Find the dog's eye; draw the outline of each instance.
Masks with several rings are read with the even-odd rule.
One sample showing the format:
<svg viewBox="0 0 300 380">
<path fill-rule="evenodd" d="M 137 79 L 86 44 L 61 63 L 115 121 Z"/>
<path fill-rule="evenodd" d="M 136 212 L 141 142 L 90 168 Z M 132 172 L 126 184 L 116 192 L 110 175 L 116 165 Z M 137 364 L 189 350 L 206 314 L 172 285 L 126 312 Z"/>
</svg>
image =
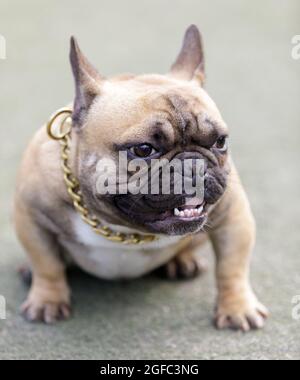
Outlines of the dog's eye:
<svg viewBox="0 0 300 380">
<path fill-rule="evenodd" d="M 157 152 L 150 144 L 140 144 L 142 145 L 133 146 L 135 147 L 130 148 L 130 152 L 136 156 L 142 158 L 146 158 L 151 156 Z"/>
<path fill-rule="evenodd" d="M 219 137 L 213 147 L 217 149 L 222 152 L 225 152 L 227 149 L 227 136 L 223 136 Z"/>
</svg>

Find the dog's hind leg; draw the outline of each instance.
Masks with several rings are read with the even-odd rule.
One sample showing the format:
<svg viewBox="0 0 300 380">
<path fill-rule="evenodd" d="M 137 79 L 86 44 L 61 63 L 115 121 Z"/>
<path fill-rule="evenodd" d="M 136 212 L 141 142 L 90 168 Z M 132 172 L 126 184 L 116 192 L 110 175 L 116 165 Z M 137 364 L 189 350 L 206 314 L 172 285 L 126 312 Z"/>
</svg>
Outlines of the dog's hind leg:
<svg viewBox="0 0 300 380">
<path fill-rule="evenodd" d="M 18 272 L 22 280 L 26 285 L 30 286 L 32 282 L 32 272 L 31 268 L 29 264 L 25 264 L 18 268 Z"/>
<path fill-rule="evenodd" d="M 180 248 L 176 256 L 166 264 L 163 267 L 159 268 L 159 273 L 163 276 L 168 278 L 172 280 L 183 279 L 189 279 L 194 278 L 206 271 L 207 267 L 207 264 L 204 258 L 199 256 L 198 251 L 201 245 L 203 245 L 207 239 L 206 234 L 201 233 L 192 237 L 188 237 Z"/>
</svg>

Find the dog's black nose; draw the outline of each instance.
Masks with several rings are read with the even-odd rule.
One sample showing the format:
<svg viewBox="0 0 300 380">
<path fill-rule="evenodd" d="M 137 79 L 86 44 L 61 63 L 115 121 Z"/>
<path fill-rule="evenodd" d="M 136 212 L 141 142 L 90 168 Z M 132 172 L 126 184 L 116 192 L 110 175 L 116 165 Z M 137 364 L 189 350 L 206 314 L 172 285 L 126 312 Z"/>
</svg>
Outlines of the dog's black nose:
<svg viewBox="0 0 300 380">
<path fill-rule="evenodd" d="M 183 152 L 181 153 L 180 153 L 174 157 L 182 162 L 182 170 L 183 175 L 186 179 L 188 178 L 192 179 L 194 187 L 196 184 L 197 179 L 202 178 L 204 178 L 208 166 L 207 161 L 199 152 Z"/>
</svg>

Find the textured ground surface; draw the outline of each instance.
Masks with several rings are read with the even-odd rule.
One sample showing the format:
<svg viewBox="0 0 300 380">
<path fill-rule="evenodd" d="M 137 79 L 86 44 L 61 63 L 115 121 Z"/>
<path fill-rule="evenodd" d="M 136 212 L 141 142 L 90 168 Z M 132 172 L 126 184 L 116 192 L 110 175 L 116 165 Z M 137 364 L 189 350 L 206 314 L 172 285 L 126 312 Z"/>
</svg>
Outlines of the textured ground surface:
<svg viewBox="0 0 300 380">
<path fill-rule="evenodd" d="M 300 62 L 291 59 L 291 36 L 300 33 L 300 6 L 298 0 L 274 1 L 225 1 L 173 0 L 89 1 L 42 2 L 31 0 L 26 2 L 2 0 L 0 7 L 0 33 L 7 39 L 7 59 L 0 62 L 0 240 L 0 293 L 7 298 L 7 320 L 0 320 L 0 358 L 99 358 L 226 358 L 300 359 L 300 322 L 292 319 L 292 296 L 300 294 L 299 175 L 300 99 Z M 63 105 L 72 98 L 73 85 L 67 58 L 69 35 L 76 34 L 84 51 L 105 75 L 123 71 L 142 72 L 166 72 L 177 53 L 185 27 L 192 22 L 198 24 L 205 38 L 208 77 L 207 88 L 216 101 L 231 129 L 231 144 L 234 156 L 251 200 L 258 225 L 258 239 L 253 261 L 251 277 L 255 288 L 261 299 L 271 310 L 272 317 L 264 330 L 245 335 L 232 332 L 218 332 L 210 325 L 215 297 L 212 258 L 208 274 L 194 281 L 174 284 L 153 276 L 129 283 L 112 283 L 102 282 L 83 274 L 74 274 L 71 279 L 74 295 L 75 313 L 71 321 L 50 327 L 25 323 L 18 314 L 18 309 L 27 291 L 17 276 L 16 269 L 24 260 L 24 253 L 15 238 L 11 223 L 11 206 L 15 174 L 22 151 L 31 135 L 55 109 Z M 206 254 L 212 257 L 208 248 Z"/>
</svg>

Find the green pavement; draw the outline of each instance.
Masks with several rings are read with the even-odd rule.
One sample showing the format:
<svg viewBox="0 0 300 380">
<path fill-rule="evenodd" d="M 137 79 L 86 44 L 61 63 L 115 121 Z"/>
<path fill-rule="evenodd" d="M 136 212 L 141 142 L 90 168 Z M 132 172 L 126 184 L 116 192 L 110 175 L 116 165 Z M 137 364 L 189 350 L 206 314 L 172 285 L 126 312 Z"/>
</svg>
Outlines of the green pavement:
<svg viewBox="0 0 300 380">
<path fill-rule="evenodd" d="M 0 291 L 7 301 L 7 319 L 0 321 L 0 359 L 135 359 L 300 359 L 300 321 L 292 318 L 292 298 L 300 293 L 300 201 L 299 143 L 300 139 L 300 61 L 291 59 L 292 35 L 300 35 L 300 5 L 298 0 L 234 1 L 165 0 L 95 1 L 29 1 L 2 0 L 0 7 L 0 34 L 7 39 L 7 60 L 0 60 Z M 204 276 L 193 281 L 171 283 L 154 276 L 130 282 L 113 283 L 101 281 L 79 272 L 71 274 L 75 314 L 70 321 L 53 326 L 26 323 L 18 314 L 19 307 L 28 291 L 15 271 L 25 260 L 24 252 L 15 237 L 12 225 L 12 200 L 16 173 L 22 152 L 34 132 L 54 110 L 66 104 L 73 97 L 73 84 L 68 59 L 69 38 L 73 33 L 78 38 L 81 48 L 104 75 L 122 72 L 166 72 L 177 54 L 185 28 L 193 22 L 198 25 L 204 36 L 207 68 L 207 89 L 218 105 L 231 131 L 231 149 L 249 196 L 258 225 L 257 243 L 253 258 L 251 277 L 253 285 L 262 302 L 268 306 L 272 314 L 264 330 L 246 334 L 229 331 L 216 331 L 211 324 L 215 295 L 213 254 L 208 246 L 203 254 L 209 258 L 209 270 Z"/>
</svg>

